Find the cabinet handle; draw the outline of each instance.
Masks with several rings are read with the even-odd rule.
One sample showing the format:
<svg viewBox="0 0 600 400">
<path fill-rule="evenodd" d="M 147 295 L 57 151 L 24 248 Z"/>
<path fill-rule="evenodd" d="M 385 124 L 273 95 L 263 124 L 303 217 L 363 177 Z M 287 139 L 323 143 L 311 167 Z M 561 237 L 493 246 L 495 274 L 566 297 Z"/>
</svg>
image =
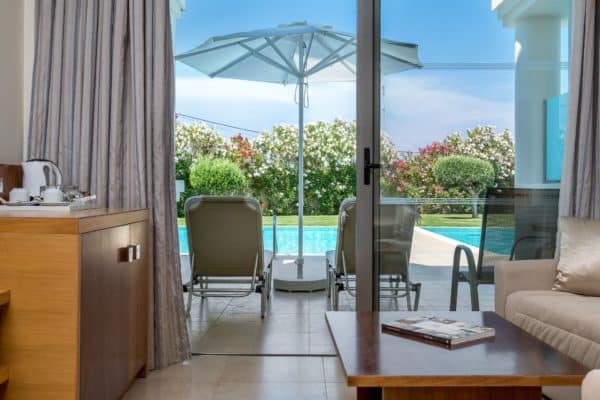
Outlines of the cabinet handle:
<svg viewBox="0 0 600 400">
<path fill-rule="evenodd" d="M 128 245 L 130 246 L 123 247 L 118 249 L 118 254 L 119 262 L 125 262 L 132 263 L 135 259 L 135 246 L 134 246 Z"/>
<path fill-rule="evenodd" d="M 136 260 L 140 260 L 142 257 L 142 246 L 141 244 L 137 244 L 133 246 L 135 250 L 134 251 L 134 259 Z"/>
</svg>

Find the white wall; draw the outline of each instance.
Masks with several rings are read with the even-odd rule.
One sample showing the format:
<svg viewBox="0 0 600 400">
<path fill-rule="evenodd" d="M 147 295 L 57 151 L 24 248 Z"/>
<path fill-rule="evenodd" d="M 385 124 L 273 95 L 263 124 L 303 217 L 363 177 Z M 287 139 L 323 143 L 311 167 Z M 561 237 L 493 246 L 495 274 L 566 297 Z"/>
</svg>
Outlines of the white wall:
<svg viewBox="0 0 600 400">
<path fill-rule="evenodd" d="M 28 113 L 31 85 L 30 85 L 33 60 L 34 24 L 34 0 L 0 0 L 0 68 L 0 163 L 18 163 L 23 159 L 24 149 L 24 138 L 27 127 Z"/>
</svg>

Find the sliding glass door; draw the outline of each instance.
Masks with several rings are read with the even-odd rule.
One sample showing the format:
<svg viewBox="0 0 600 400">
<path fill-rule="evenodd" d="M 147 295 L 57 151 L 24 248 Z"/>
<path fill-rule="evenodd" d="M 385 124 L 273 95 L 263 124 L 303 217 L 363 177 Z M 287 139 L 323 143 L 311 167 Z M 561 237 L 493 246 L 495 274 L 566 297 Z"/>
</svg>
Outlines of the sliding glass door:
<svg viewBox="0 0 600 400">
<path fill-rule="evenodd" d="M 499 260 L 553 257 L 556 220 L 567 105 L 570 1 L 532 1 L 523 9 L 510 0 L 441 2 L 436 0 L 359 0 L 357 111 L 358 142 L 357 151 L 357 172 L 358 224 L 357 241 L 358 309 L 404 310 L 493 309 L 493 266 Z M 466 280 L 476 281 L 478 289 L 470 291 Z"/>
</svg>

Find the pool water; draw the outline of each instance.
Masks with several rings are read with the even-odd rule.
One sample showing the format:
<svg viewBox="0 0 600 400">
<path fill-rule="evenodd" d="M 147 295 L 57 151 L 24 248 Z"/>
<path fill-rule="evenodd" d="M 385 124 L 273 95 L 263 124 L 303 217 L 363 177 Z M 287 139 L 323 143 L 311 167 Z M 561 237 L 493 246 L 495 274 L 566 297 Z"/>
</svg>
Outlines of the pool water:
<svg viewBox="0 0 600 400">
<path fill-rule="evenodd" d="M 327 250 L 335 250 L 337 235 L 337 227 L 304 227 L 304 254 L 311 255 L 324 255 Z M 480 247 L 481 229 L 473 227 L 425 227 L 426 230 L 475 247 Z M 514 239 L 514 228 L 488 228 L 486 239 L 486 251 L 507 255 L 510 253 Z M 298 254 L 298 228 L 294 226 L 279 226 L 277 230 L 277 254 Z M 189 254 L 189 248 L 187 238 L 187 231 L 185 226 L 178 226 L 180 254 Z M 263 227 L 263 243 L 266 250 L 273 250 L 273 227 Z"/>
<path fill-rule="evenodd" d="M 514 241 L 514 228 L 487 228 L 485 250 L 498 254 L 509 255 L 511 251 Z M 462 227 L 458 228 L 446 227 L 425 227 L 426 230 L 475 247 L 479 247 L 481 238 L 481 228 L 477 227 Z"/>
<path fill-rule="evenodd" d="M 304 254 L 313 254 L 324 255 L 327 250 L 335 250 L 337 234 L 337 227 L 304 227 L 304 247 L 303 245 Z M 277 250 L 278 254 L 297 254 L 298 250 L 298 228 L 294 226 L 279 226 L 276 231 L 277 237 Z M 187 231 L 185 226 L 178 226 L 180 249 L 180 254 L 189 254 L 189 247 L 187 239 Z M 266 250 L 273 250 L 273 227 L 263 227 L 263 245 Z"/>
</svg>

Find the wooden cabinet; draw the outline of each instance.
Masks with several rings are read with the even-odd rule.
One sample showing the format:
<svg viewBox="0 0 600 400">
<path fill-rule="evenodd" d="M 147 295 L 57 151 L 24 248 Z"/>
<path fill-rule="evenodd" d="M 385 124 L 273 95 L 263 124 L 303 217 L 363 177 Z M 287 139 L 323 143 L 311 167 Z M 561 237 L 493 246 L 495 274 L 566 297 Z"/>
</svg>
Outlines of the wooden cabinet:
<svg viewBox="0 0 600 400">
<path fill-rule="evenodd" d="M 0 213 L 0 286 L 11 287 L 12 296 L 11 305 L 0 328 L 0 365 L 10 365 L 9 378 L 4 399 L 61 399 L 110 400 L 120 398 L 137 376 L 145 376 L 147 366 L 149 302 L 148 226 L 146 210 L 126 211 L 93 210 L 67 213 L 61 216 L 54 213 L 41 216 L 37 213 Z"/>
</svg>

